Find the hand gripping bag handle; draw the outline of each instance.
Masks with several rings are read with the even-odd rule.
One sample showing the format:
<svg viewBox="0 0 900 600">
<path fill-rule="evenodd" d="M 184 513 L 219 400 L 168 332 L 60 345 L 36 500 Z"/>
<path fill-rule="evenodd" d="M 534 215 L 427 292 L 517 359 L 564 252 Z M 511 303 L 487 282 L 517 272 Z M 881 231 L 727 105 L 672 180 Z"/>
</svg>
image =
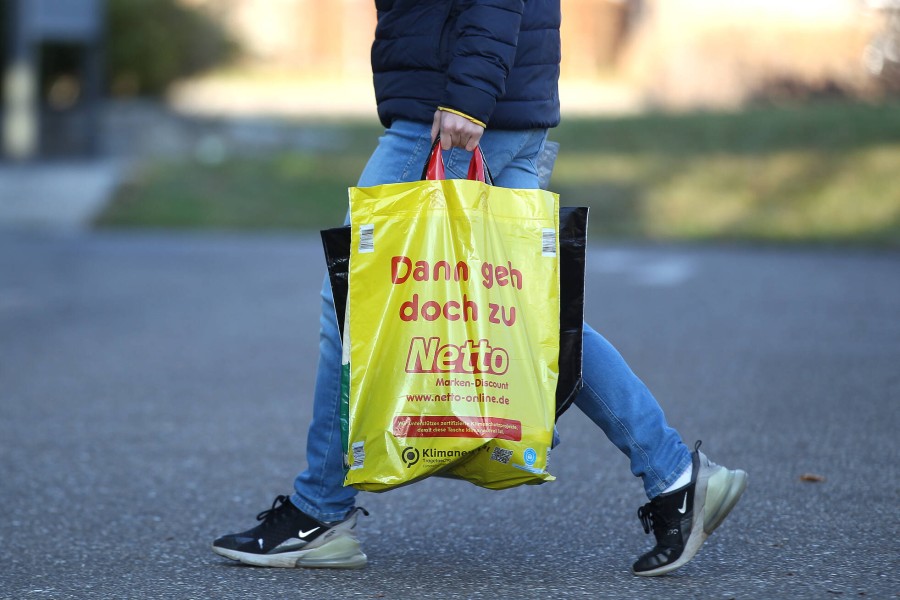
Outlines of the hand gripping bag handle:
<svg viewBox="0 0 900 600">
<path fill-rule="evenodd" d="M 427 160 L 422 173 L 422 180 L 445 180 L 446 176 L 442 152 L 440 145 L 440 136 L 438 136 L 433 143 Z M 493 186 L 493 178 L 491 174 L 482 150 L 480 146 L 476 146 L 476 148 L 472 153 L 468 172 L 467 179 L 482 182 Z"/>
</svg>

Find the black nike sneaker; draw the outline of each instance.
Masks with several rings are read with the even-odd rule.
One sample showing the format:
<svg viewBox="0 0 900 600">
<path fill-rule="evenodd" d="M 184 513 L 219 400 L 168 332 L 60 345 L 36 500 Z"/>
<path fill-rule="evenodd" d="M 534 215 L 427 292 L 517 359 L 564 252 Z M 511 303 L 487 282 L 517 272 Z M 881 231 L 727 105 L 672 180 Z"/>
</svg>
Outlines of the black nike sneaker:
<svg viewBox="0 0 900 600">
<path fill-rule="evenodd" d="M 738 501 L 747 485 L 747 473 L 741 470 L 730 470 L 711 462 L 699 449 L 701 442 L 697 442 L 692 458 L 693 464 L 692 480 L 687 486 L 657 497 L 639 509 L 638 516 L 646 533 L 653 531 L 657 542 L 654 548 L 640 557 L 631 568 L 634 575 L 647 576 L 662 575 L 681 567 L 693 558 L 709 535 L 718 527 Z"/>
<path fill-rule="evenodd" d="M 251 565 L 273 567 L 348 568 L 363 568 L 367 562 L 367 557 L 362 551 L 354 530 L 356 525 L 359 511 L 368 516 L 366 509 L 357 507 L 342 521 L 326 523 L 317 520 L 297 509 L 287 496 L 279 495 L 274 501 L 271 508 L 256 515 L 259 525 L 244 532 L 222 536 L 213 542 L 212 549 L 216 554 Z"/>
</svg>

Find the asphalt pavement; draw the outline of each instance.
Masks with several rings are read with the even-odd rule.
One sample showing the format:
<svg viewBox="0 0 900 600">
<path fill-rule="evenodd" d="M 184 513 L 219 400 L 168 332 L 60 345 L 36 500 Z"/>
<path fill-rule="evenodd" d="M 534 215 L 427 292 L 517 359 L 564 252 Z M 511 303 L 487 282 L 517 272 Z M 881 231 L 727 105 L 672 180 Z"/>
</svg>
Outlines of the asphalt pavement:
<svg viewBox="0 0 900 600">
<path fill-rule="evenodd" d="M 698 438 L 713 461 L 749 471 L 749 490 L 693 562 L 668 577 L 642 580 L 629 574 L 631 561 L 652 544 L 635 515 L 645 498 L 626 461 L 593 424 L 573 408 L 558 423 L 564 440 L 553 455 L 554 483 L 493 493 L 462 482 L 434 479 L 389 492 L 359 496 L 371 515 L 361 519 L 361 538 L 370 563 L 363 571 L 275 570 L 240 566 L 214 555 L 208 546 L 216 535 L 248 528 L 302 467 L 316 361 L 318 295 L 324 264 L 317 236 L 93 232 L 0 233 L 0 598 L 384 598 L 388 599 L 457 598 L 898 598 L 900 585 L 900 252 L 788 248 L 591 245 L 588 258 L 587 319 L 613 342 L 657 395 L 669 419 L 690 444 Z"/>
</svg>

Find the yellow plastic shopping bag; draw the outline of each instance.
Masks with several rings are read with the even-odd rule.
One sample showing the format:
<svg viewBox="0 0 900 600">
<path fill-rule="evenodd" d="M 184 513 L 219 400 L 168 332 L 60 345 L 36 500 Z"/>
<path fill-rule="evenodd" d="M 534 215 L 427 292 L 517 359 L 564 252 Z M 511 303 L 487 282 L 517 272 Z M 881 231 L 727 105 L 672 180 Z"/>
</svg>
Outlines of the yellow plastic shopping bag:
<svg viewBox="0 0 900 600">
<path fill-rule="evenodd" d="M 500 488 L 551 480 L 547 465 L 553 432 L 559 349 L 559 289 L 558 196 L 542 190 L 512 190 L 468 180 L 430 180 L 350 190 L 351 241 L 344 351 L 347 484 L 370 491 L 382 491 L 439 473 L 463 478 L 485 487 Z"/>
</svg>

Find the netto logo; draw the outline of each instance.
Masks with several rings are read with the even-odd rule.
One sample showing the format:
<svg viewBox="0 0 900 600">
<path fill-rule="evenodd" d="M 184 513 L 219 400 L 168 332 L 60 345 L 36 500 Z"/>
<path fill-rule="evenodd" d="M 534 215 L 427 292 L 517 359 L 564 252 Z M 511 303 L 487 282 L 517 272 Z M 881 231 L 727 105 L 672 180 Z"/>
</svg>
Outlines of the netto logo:
<svg viewBox="0 0 900 600">
<path fill-rule="evenodd" d="M 401 458 L 404 462 L 408 469 L 419 461 L 420 455 L 419 450 L 413 447 L 405 447 L 401 454 Z"/>
</svg>

